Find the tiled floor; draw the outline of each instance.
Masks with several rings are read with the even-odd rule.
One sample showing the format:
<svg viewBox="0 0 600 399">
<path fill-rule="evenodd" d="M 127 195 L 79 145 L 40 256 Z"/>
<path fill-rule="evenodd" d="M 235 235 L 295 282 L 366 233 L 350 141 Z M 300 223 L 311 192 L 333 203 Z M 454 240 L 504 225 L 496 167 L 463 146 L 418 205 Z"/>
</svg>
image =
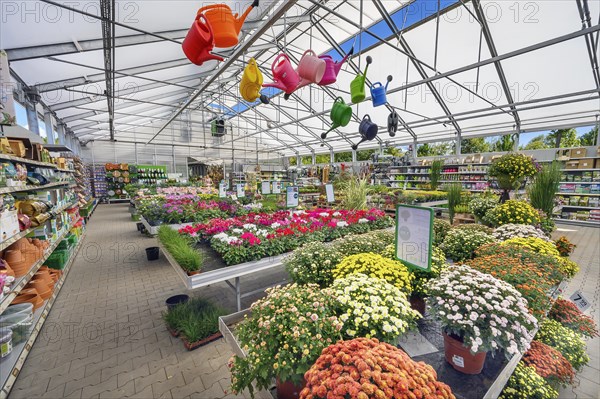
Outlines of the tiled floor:
<svg viewBox="0 0 600 399">
<path fill-rule="evenodd" d="M 163 257 L 154 262 L 147 262 L 144 248 L 154 245 L 155 240 L 139 235 L 129 217 L 126 205 L 105 205 L 99 207 L 90 222 L 84 244 L 36 343 L 10 395 L 11 399 L 40 397 L 51 398 L 188 398 L 210 399 L 228 397 L 229 375 L 226 365 L 232 353 L 227 344 L 222 340 L 191 352 L 186 351 L 181 342 L 168 334 L 161 319 L 165 298 L 185 291 L 181 282 Z M 600 229 L 560 226 L 571 231 L 558 231 L 579 245 L 573 257 L 583 269 L 569 285 L 566 296 L 579 288 L 592 303 L 589 313 L 600 323 Z M 561 392 L 561 398 L 600 398 L 600 339 L 587 342 L 591 362 L 578 377 L 578 386 Z M 200 295 L 212 298 L 231 310 L 235 309 L 234 295 L 224 283 L 200 290 Z M 258 288 L 262 281 L 279 281 L 285 278 L 285 272 L 277 271 L 246 282 L 244 289 L 250 291 Z M 248 306 L 256 297 L 243 300 L 243 306 Z"/>
<path fill-rule="evenodd" d="M 207 399 L 227 397 L 230 381 L 226 364 L 233 353 L 223 339 L 189 353 L 179 339 L 170 337 L 161 319 L 165 298 L 180 293 L 185 293 L 184 285 L 163 257 L 153 262 L 147 262 L 144 248 L 156 245 L 155 239 L 145 237 L 138 233 L 125 205 L 99 205 L 89 224 L 84 244 L 10 395 L 10 399 L 39 397 L 52 398 L 184 398 L 189 397 Z M 235 299 L 231 290 L 224 282 L 201 290 L 198 294 L 211 298 L 231 311 L 235 311 Z M 262 282 L 256 279 L 242 279 L 242 289 L 249 292 L 257 288 Z M 261 274 L 268 281 L 280 281 L 285 278 L 285 271 Z M 249 306 L 257 297 L 243 299 L 243 307 Z"/>
</svg>

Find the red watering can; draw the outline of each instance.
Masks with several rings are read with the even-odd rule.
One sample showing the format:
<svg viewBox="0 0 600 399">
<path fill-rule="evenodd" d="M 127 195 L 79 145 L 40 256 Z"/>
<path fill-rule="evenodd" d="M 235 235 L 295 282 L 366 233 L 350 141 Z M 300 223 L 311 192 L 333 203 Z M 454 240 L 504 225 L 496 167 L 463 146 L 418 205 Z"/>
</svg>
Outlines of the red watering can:
<svg viewBox="0 0 600 399">
<path fill-rule="evenodd" d="M 263 87 L 274 87 L 284 91 L 288 95 L 294 92 L 300 82 L 301 79 L 297 72 L 293 67 L 288 56 L 282 52 L 276 58 L 273 63 L 271 68 L 274 80 L 274 83 L 263 84 Z"/>
<path fill-rule="evenodd" d="M 218 4 L 206 6 L 199 9 L 198 14 L 203 12 L 212 27 L 214 34 L 214 46 L 221 48 L 228 48 L 238 44 L 238 36 L 245 20 L 253 8 L 259 6 L 259 0 L 255 0 L 238 19 L 237 12 L 234 16 L 228 4 Z"/>
<path fill-rule="evenodd" d="M 208 60 L 224 61 L 222 57 L 209 53 L 213 50 L 214 42 L 213 32 L 210 24 L 206 19 L 204 15 L 199 11 L 194 22 L 182 44 L 183 51 L 188 59 L 193 63 L 197 65 L 201 65 Z"/>
<path fill-rule="evenodd" d="M 344 56 L 342 60 L 338 62 L 334 62 L 333 58 L 328 55 L 322 55 L 318 57 L 326 62 L 326 66 L 325 73 L 322 78 L 318 84 L 322 86 L 331 84 L 336 82 L 338 74 L 343 64 L 349 56 L 353 54 L 353 46 L 348 53 Z"/>
</svg>

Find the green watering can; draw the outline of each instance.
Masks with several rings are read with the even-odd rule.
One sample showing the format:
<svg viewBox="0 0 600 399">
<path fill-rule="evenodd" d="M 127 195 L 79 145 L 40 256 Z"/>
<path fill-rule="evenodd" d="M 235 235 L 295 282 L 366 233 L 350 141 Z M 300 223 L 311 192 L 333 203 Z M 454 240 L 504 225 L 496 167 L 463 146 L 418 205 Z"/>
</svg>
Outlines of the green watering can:
<svg viewBox="0 0 600 399">
<path fill-rule="evenodd" d="M 352 103 L 356 104 L 361 102 L 366 98 L 365 89 L 366 74 L 369 66 L 372 62 L 371 56 L 367 56 L 366 61 L 367 65 L 363 74 L 359 74 L 351 81 L 350 86 L 351 97 Z"/>
<path fill-rule="evenodd" d="M 325 139 L 328 133 L 333 130 L 341 126 L 345 126 L 349 123 L 352 116 L 352 110 L 350 106 L 346 104 L 341 97 L 337 97 L 335 100 L 330 113 L 330 117 L 333 123 L 329 130 L 321 134 L 321 138 Z"/>
</svg>

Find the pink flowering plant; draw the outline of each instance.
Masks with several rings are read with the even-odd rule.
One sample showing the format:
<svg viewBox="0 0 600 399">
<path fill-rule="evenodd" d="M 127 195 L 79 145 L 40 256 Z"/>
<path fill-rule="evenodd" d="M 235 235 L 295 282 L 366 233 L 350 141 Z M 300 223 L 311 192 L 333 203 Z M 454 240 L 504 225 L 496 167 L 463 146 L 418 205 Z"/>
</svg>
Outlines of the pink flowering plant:
<svg viewBox="0 0 600 399">
<path fill-rule="evenodd" d="M 351 234 L 362 233 L 391 226 L 394 221 L 379 210 L 333 210 L 317 209 L 309 211 L 280 211 L 272 213 L 253 213 L 229 219 L 212 219 L 205 223 L 185 227 L 180 229 L 180 233 L 188 235 L 199 241 L 210 242 L 211 247 L 222 256 L 223 260 L 229 265 L 256 260 L 269 256 L 274 256 L 293 250 L 306 243 L 330 241 Z"/>
<path fill-rule="evenodd" d="M 441 323 L 445 332 L 461 339 L 464 345 L 473 352 L 504 350 L 507 359 L 520 352 L 525 353 L 533 337 L 531 333 L 537 325 L 536 319 L 529 313 L 527 302 L 513 286 L 488 274 L 482 273 L 465 265 L 456 265 L 444 270 L 438 278 L 429 282 L 431 312 Z"/>
<path fill-rule="evenodd" d="M 176 195 L 172 194 L 160 195 L 149 197 L 139 200 L 138 207 L 140 213 L 151 225 L 170 224 L 177 224 L 199 222 L 205 222 L 212 219 L 219 218 L 225 218 L 247 214 L 247 210 L 227 200 L 222 200 L 202 199 L 194 194 L 183 194 Z"/>
<path fill-rule="evenodd" d="M 229 364 L 232 374 L 232 390 L 237 393 L 247 388 L 252 394 L 254 387 L 261 389 L 269 389 L 274 378 L 299 383 L 304 375 L 320 355 L 323 349 L 342 338 L 341 333 L 343 323 L 334 314 L 334 305 L 333 292 L 329 289 L 321 289 L 316 285 L 307 285 L 301 286 L 294 284 L 283 287 L 275 287 L 267 290 L 267 296 L 251 305 L 251 315 L 245 317 L 236 332 L 238 340 L 246 356 L 233 358 Z"/>
</svg>

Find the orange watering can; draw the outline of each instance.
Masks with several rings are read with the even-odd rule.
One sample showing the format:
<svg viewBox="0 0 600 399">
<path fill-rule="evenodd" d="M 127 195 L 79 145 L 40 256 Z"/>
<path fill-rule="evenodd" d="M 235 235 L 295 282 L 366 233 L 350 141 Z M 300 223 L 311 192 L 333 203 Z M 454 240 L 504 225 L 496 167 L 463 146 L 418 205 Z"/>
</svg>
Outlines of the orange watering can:
<svg viewBox="0 0 600 399">
<path fill-rule="evenodd" d="M 213 29 L 214 35 L 214 46 L 221 48 L 228 48 L 238 44 L 238 37 L 242 26 L 246 18 L 253 8 L 259 6 L 259 0 L 255 0 L 238 19 L 237 12 L 234 16 L 228 4 L 218 4 L 206 6 L 199 9 L 197 13 L 203 13 Z"/>
<path fill-rule="evenodd" d="M 342 60 L 338 62 L 334 62 L 333 58 L 328 55 L 322 55 L 318 57 L 324 60 L 326 64 L 325 74 L 323 76 L 321 80 L 318 84 L 322 86 L 331 84 L 336 82 L 338 74 L 343 64 L 349 56 L 353 54 L 353 46 L 348 53 L 344 56 Z"/>
<path fill-rule="evenodd" d="M 297 72 L 293 67 L 288 56 L 286 54 L 282 53 L 275 58 L 271 68 L 274 80 L 274 83 L 263 84 L 263 87 L 274 87 L 284 91 L 288 96 L 295 91 L 301 79 Z"/>
<path fill-rule="evenodd" d="M 258 67 L 255 59 L 251 57 L 243 73 L 239 88 L 241 96 L 247 101 L 252 102 L 259 98 L 262 103 L 267 104 L 269 103 L 269 99 L 264 95 L 260 94 L 260 90 L 263 83 L 263 77 Z"/>
<path fill-rule="evenodd" d="M 196 19 L 187 34 L 186 37 L 182 43 L 183 50 L 187 58 L 193 63 L 197 65 L 201 65 L 208 60 L 224 61 L 222 57 L 209 53 L 213 50 L 214 44 L 214 38 L 211 26 L 206 19 L 204 15 L 198 12 Z"/>
</svg>

